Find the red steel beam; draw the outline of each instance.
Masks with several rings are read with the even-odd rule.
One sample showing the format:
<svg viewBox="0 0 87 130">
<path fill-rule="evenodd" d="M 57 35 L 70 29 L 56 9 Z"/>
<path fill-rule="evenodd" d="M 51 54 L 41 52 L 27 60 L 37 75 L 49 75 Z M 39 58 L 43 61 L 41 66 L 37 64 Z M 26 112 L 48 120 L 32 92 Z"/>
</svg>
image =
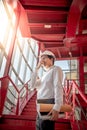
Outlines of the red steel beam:
<svg viewBox="0 0 87 130">
<path fill-rule="evenodd" d="M 67 23 L 67 29 L 66 36 L 67 38 L 74 37 L 75 37 L 77 28 L 79 24 L 80 18 L 82 11 L 86 5 L 87 4 L 87 0 L 73 0 L 69 13 L 68 22 L 67 21 L 68 25 Z"/>
</svg>

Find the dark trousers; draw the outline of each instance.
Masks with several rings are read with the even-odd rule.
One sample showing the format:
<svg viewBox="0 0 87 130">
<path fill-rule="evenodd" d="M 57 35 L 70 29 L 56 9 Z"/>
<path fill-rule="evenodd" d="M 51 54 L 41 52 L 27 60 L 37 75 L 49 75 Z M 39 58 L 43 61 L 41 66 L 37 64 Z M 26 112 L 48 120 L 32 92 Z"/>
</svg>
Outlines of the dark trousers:
<svg viewBox="0 0 87 130">
<path fill-rule="evenodd" d="M 40 116 L 37 116 L 36 121 L 36 130 L 54 130 L 55 126 L 55 122 L 50 120 L 43 120 L 38 117 Z"/>
<path fill-rule="evenodd" d="M 54 130 L 55 128 L 55 122 L 50 120 L 46 120 L 40 119 L 39 114 L 36 119 L 36 130 Z M 49 103 L 54 104 L 54 98 L 50 99 L 41 99 L 37 100 L 37 103 L 45 103 L 49 104 L 51 104 Z M 49 113 L 41 113 L 41 115 L 45 115 Z"/>
</svg>

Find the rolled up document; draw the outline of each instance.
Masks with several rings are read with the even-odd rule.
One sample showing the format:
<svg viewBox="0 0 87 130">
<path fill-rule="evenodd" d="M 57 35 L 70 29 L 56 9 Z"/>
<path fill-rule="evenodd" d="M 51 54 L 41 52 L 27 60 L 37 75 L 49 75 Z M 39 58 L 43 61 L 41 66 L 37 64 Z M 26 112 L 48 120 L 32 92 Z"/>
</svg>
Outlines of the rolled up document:
<svg viewBox="0 0 87 130">
<path fill-rule="evenodd" d="M 39 107 L 39 111 L 42 112 L 48 112 L 52 109 L 54 104 L 50 104 L 38 103 Z M 72 109 L 71 105 L 67 104 L 65 104 L 61 106 L 60 111 L 61 112 L 71 112 L 72 110 Z"/>
</svg>

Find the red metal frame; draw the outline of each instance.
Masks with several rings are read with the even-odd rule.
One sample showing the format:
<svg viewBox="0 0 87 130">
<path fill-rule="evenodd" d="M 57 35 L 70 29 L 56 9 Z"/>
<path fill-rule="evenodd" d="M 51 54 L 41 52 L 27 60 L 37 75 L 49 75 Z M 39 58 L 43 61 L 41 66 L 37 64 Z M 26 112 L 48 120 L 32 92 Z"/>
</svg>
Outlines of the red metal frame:
<svg viewBox="0 0 87 130">
<path fill-rule="evenodd" d="M 19 91 L 15 85 L 12 81 L 10 77 L 9 76 L 8 77 L 11 64 L 11 61 L 13 53 L 15 42 L 16 37 L 17 33 L 17 30 L 19 26 L 22 36 L 28 37 L 30 36 L 30 32 L 28 28 L 28 24 L 27 17 L 26 13 L 24 9 L 18 0 L 17 2 L 16 1 L 11 1 L 7 0 L 9 1 L 3 1 L 5 7 L 7 10 L 7 4 L 13 9 L 14 13 L 14 14 L 16 18 L 14 25 L 14 28 L 12 36 L 11 45 L 9 49 L 9 54 L 8 52 L 6 66 L 4 73 L 4 77 L 0 78 L 1 83 L 0 92 L 1 96 L 0 94 L 1 99 L 0 102 L 0 108 L 1 106 L 0 111 L 0 116 L 2 113 L 3 109 L 6 98 L 6 96 L 8 88 L 9 81 L 11 82 L 15 89 L 18 94 L 20 94 L 22 90 L 21 89 L 19 93 Z M 19 100 L 20 96 L 19 95 L 18 100 L 16 114 L 19 114 L 19 106 L 20 102 Z M 9 16 L 9 12 L 7 11 L 8 16 Z M 26 86 L 26 90 L 27 92 L 27 88 Z M 15 4 L 15 8 L 14 5 L 14 4 Z M 15 3 L 13 2 L 15 2 L 17 3 Z"/>
<path fill-rule="evenodd" d="M 21 90 L 18 90 L 17 86 L 15 85 L 9 76 L 5 76 L 7 77 L 0 78 L 1 86 L 1 93 L 0 98 L 1 96 L 1 100 L 0 104 L 1 102 L 0 115 L 2 115 L 4 108 L 5 103 L 7 100 L 7 92 L 9 87 L 5 84 L 8 82 L 10 82 L 18 94 L 16 106 L 16 110 L 14 105 L 13 108 L 12 106 L 10 113 L 9 112 L 10 116 L 12 113 L 12 116 L 14 112 L 14 115 L 20 115 L 23 109 L 28 101 L 33 95 L 36 91 L 34 90 L 35 91 L 30 91 L 28 88 L 28 84 L 25 84 L 22 88 Z M 25 94 L 24 94 L 22 98 L 21 94 L 24 90 L 25 89 L 26 90 Z M 14 96 L 15 98 L 15 95 Z"/>
<path fill-rule="evenodd" d="M 5 76 L 7 77 L 0 78 L 1 86 L 1 100 L 2 98 L 1 103 L 0 116 L 4 114 L 2 114 L 3 112 L 4 106 L 7 99 L 7 94 L 8 86 L 5 87 L 5 86 L 7 82 L 11 82 L 12 85 L 15 89 L 18 94 L 18 96 L 16 106 L 16 112 L 14 107 L 13 107 L 10 112 L 9 115 L 13 115 L 13 111 L 14 113 L 14 115 L 21 115 L 21 113 L 29 100 L 36 92 L 36 90 L 32 91 L 29 90 L 28 87 L 29 82 L 24 85 L 20 91 L 19 91 L 17 87 L 13 82 L 9 76 Z M 77 90 L 79 94 L 86 104 L 87 104 L 87 99 L 86 97 L 80 89 L 79 87 L 74 80 L 72 81 L 67 81 L 69 86 L 68 85 L 65 91 L 64 89 L 65 93 L 65 103 L 70 104 L 72 105 L 72 109 L 73 108 L 71 113 L 66 113 L 66 119 L 70 119 L 71 123 L 72 126 L 73 124 L 73 130 L 77 130 L 78 126 L 77 128 L 76 122 L 77 123 L 75 118 L 75 114 L 76 100 L 76 94 L 77 96 L 76 90 Z M 26 89 L 26 91 L 24 95 L 22 97 L 21 94 L 24 89 Z"/>
<path fill-rule="evenodd" d="M 81 125 L 81 122 L 76 119 L 75 116 L 75 107 L 78 105 L 76 101 L 76 96 L 79 94 L 81 98 L 84 102 L 86 105 L 87 107 L 87 96 L 85 95 L 84 94 L 74 80 L 70 81 L 66 81 L 68 86 L 66 86 L 65 92 L 65 96 L 66 100 L 65 100 L 67 103 L 72 105 L 73 108 L 72 111 L 73 109 L 72 113 L 68 113 L 66 114 L 66 118 L 68 118 L 69 117 L 71 122 L 72 130 L 79 130 L 79 128 L 82 130 L 82 126 L 84 129 L 84 123 Z M 84 121 L 86 120 L 84 117 Z M 82 116 L 81 120 L 83 118 Z"/>
<path fill-rule="evenodd" d="M 8 82 L 11 82 L 12 85 L 18 94 L 17 102 L 16 106 L 16 110 L 15 115 L 20 115 L 23 109 L 30 98 L 35 92 L 34 90 L 31 94 L 31 92 L 28 88 L 28 84 L 30 83 L 27 83 L 23 86 L 21 90 L 18 90 L 17 86 L 15 85 L 9 76 L 5 76 L 7 77 L 0 78 L 1 86 L 1 100 L 2 98 L 1 103 L 0 115 L 2 114 L 4 106 L 4 102 L 5 104 L 7 94 L 8 86 L 6 86 L 7 81 Z M 73 108 L 73 112 L 75 109 L 75 104 L 76 102 L 75 103 L 76 97 L 75 99 L 76 93 L 76 91 L 77 89 L 79 94 L 86 104 L 87 104 L 87 99 L 86 97 L 82 92 L 78 86 L 75 81 L 71 81 L 69 86 L 67 87 L 67 91 L 65 91 L 65 102 L 69 104 L 73 103 L 72 104 Z M 21 91 L 22 93 L 25 88 L 26 89 L 26 93 L 22 96 L 24 97 L 21 96 Z M 72 91 L 72 95 L 70 98 L 69 96 L 71 93 Z M 73 119 L 74 121 L 74 116 Z"/>
</svg>

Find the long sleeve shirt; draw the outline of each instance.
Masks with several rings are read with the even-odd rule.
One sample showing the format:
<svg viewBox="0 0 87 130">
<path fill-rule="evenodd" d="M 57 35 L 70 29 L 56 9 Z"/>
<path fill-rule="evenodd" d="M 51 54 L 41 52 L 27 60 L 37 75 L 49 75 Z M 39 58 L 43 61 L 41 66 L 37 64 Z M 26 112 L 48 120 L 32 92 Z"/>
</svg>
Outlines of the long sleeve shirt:
<svg viewBox="0 0 87 130">
<path fill-rule="evenodd" d="M 54 98 L 55 102 L 54 107 L 53 105 L 53 109 L 59 111 L 61 106 L 63 103 L 63 90 L 62 85 L 63 73 L 60 67 L 54 66 L 52 66 L 52 67 L 48 69 L 40 79 L 36 78 L 38 77 L 38 71 L 36 70 L 33 74 L 31 80 L 31 87 L 37 88 L 37 99 L 49 99 Z"/>
</svg>

